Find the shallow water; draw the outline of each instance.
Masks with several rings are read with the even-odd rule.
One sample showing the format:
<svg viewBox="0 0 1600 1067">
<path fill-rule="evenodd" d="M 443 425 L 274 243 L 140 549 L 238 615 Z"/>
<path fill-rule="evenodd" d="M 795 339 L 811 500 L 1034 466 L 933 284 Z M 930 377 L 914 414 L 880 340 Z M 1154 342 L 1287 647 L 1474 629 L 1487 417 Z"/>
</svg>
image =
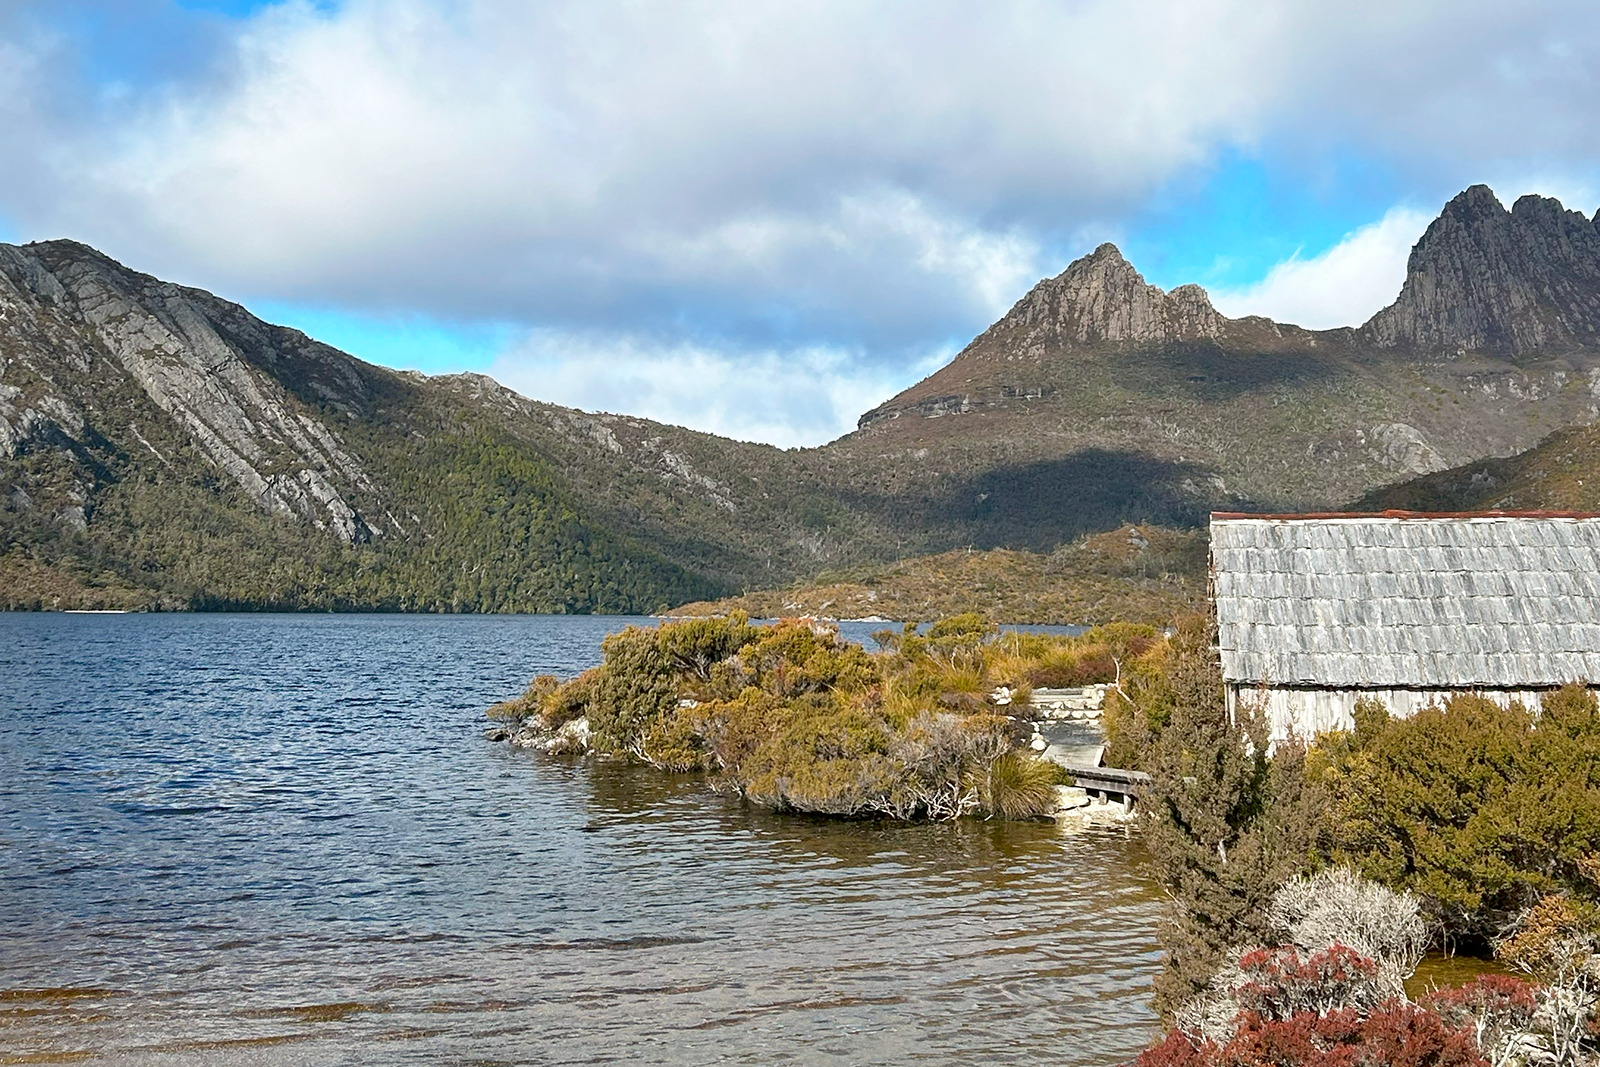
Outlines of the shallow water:
<svg viewBox="0 0 1600 1067">
<path fill-rule="evenodd" d="M 1466 955 L 1448 955 L 1441 952 L 1429 952 L 1419 963 L 1414 973 L 1405 983 L 1407 995 L 1414 999 L 1418 999 L 1435 990 L 1452 988 L 1466 984 L 1484 975 L 1506 975 L 1525 978 L 1495 960 Z"/>
<path fill-rule="evenodd" d="M 517 1063 L 1037 1063 L 1099 1065 L 1125 1061 L 1154 1034 L 1147 987 L 1155 968 L 1155 898 L 1136 843 L 1118 832 L 1070 836 L 1047 824 L 881 825 L 774 816 L 709 793 L 701 782 L 607 762 L 560 762 L 482 742 L 483 709 L 543 671 L 570 673 L 598 660 L 598 639 L 623 620 L 571 617 L 0 615 L 0 1062 L 360 1064 Z"/>
</svg>

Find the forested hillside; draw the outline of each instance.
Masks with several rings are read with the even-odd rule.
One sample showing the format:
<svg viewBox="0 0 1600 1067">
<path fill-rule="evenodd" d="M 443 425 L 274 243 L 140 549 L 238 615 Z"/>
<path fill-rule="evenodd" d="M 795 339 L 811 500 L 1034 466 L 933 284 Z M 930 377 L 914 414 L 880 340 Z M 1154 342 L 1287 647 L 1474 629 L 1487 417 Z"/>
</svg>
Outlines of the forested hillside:
<svg viewBox="0 0 1600 1067">
<path fill-rule="evenodd" d="M 0 247 L 0 576 L 9 606 L 642 612 L 852 560 L 850 546 L 882 543 L 871 525 L 846 510 L 798 455 L 623 417 L 597 416 L 528 401 L 477 375 L 424 378 L 373 367 L 290 330 L 264 324 L 234 304 L 134 273 L 78 244 Z"/>
</svg>

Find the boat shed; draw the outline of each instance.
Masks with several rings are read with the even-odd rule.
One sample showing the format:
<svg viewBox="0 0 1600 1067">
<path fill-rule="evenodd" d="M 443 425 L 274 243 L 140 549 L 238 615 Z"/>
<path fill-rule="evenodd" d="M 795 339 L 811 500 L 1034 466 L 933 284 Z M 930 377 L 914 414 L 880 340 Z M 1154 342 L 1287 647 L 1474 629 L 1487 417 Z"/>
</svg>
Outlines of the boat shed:
<svg viewBox="0 0 1600 1067">
<path fill-rule="evenodd" d="M 1211 580 L 1217 615 L 1219 649 L 1230 709 L 1259 691 L 1267 698 L 1274 740 L 1352 726 L 1354 705 L 1363 697 L 1377 697 L 1396 715 L 1405 716 L 1455 693 L 1474 690 L 1506 704 L 1515 699 L 1535 709 L 1543 693 L 1570 682 L 1600 683 L 1600 515 L 1487 513 L 1438 515 L 1391 512 L 1371 515 L 1212 515 L 1211 520 Z"/>
</svg>

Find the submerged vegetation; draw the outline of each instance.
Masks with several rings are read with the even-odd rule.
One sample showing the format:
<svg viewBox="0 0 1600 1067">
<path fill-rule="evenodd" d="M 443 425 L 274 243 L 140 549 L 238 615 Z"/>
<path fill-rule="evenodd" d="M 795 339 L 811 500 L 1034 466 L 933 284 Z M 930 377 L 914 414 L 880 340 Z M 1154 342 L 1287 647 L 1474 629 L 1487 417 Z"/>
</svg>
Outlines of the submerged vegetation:
<svg viewBox="0 0 1600 1067">
<path fill-rule="evenodd" d="M 627 628 L 604 640 L 602 665 L 563 683 L 548 675 L 534 680 L 524 695 L 491 709 L 491 716 L 512 724 L 518 742 L 555 752 L 594 751 L 625 756 L 669 772 L 708 774 L 715 785 L 773 809 L 845 816 L 878 815 L 904 820 L 950 819 L 972 814 L 1018 819 L 1051 812 L 1063 773 L 1026 749 L 1032 728 L 1009 714 L 1034 685 L 1110 681 L 1118 659 L 1155 642 L 1151 628 L 1115 625 L 1076 637 L 997 633 L 995 626 L 974 613 L 947 618 L 919 633 L 915 626 L 879 632 L 877 653 L 843 640 L 831 624 L 791 619 L 763 626 L 737 614 Z"/>
</svg>

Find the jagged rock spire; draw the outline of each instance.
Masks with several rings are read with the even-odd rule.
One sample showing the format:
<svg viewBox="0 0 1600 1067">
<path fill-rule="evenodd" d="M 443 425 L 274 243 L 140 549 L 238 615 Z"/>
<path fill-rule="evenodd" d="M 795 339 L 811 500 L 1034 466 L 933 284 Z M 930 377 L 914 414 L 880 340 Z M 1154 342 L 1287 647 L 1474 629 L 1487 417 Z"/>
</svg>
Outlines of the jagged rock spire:
<svg viewBox="0 0 1600 1067">
<path fill-rule="evenodd" d="M 1521 197 L 1508 212 L 1486 185 L 1474 185 L 1451 200 L 1411 252 L 1406 281 L 1396 302 L 1373 317 L 1363 329 L 1378 345 L 1449 352 L 1482 351 L 1506 355 L 1600 346 L 1600 214 L 1593 220 L 1563 207 L 1558 200 L 1531 195 Z"/>
<path fill-rule="evenodd" d="M 1226 320 L 1213 308 L 1205 291 L 1197 285 L 1181 285 L 1168 293 L 1148 283 L 1112 243 L 1104 243 L 1088 255 L 1073 262 L 1059 276 L 1039 282 L 1007 315 L 1010 325 L 1048 334 L 1065 346 L 1103 342 L 1156 342 L 1216 336 Z"/>
</svg>

